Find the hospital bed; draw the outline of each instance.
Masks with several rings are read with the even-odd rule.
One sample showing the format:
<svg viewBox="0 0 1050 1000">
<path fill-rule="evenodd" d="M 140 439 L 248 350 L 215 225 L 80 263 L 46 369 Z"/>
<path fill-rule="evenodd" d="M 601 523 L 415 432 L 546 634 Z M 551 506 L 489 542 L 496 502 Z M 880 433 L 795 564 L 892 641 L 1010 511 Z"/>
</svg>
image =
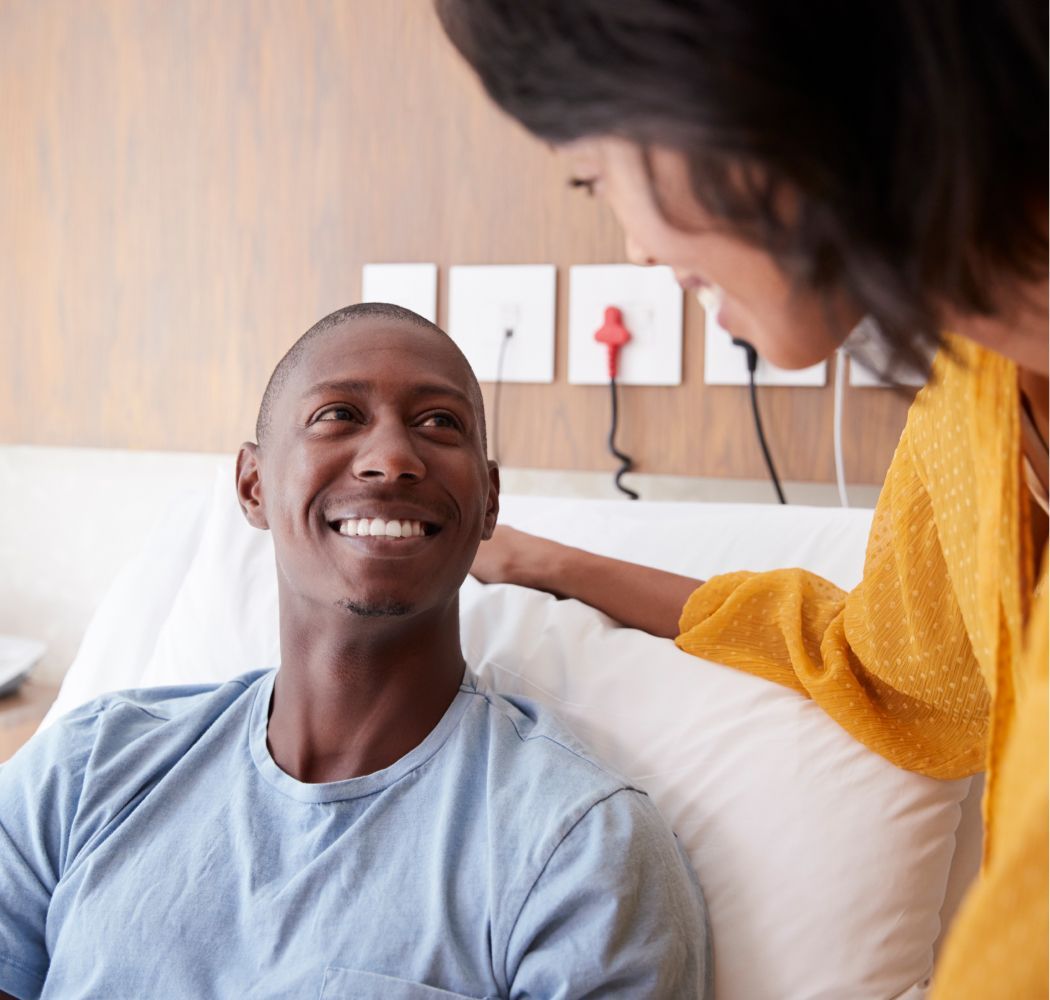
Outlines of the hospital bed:
<svg viewBox="0 0 1050 1000">
<path fill-rule="evenodd" d="M 485 587 L 468 578 L 461 596 L 464 651 L 471 666 L 507 693 L 531 697 L 553 708 L 607 761 L 649 792 L 685 845 L 703 884 L 713 926 L 717 996 L 734 1000 L 922 1000 L 942 935 L 976 870 L 980 854 L 979 779 L 939 782 L 899 770 L 857 744 L 811 702 L 786 689 L 684 654 L 668 642 L 620 627 L 589 607 L 513 586 Z M 276 592 L 270 538 L 245 525 L 234 496 L 231 458 L 142 455 L 130 466 L 85 481 L 84 470 L 104 461 L 103 453 L 0 448 L 0 564 L 5 565 L 0 631 L 48 631 L 40 637 L 63 649 L 62 620 L 91 617 L 45 726 L 63 712 L 103 691 L 133 686 L 218 680 L 278 662 Z M 860 577 L 870 511 L 740 504 L 656 503 L 506 496 L 502 522 L 606 554 L 700 577 L 730 570 L 804 566 L 848 588 Z M 130 556 L 102 595 L 87 563 L 117 559 Z"/>
</svg>

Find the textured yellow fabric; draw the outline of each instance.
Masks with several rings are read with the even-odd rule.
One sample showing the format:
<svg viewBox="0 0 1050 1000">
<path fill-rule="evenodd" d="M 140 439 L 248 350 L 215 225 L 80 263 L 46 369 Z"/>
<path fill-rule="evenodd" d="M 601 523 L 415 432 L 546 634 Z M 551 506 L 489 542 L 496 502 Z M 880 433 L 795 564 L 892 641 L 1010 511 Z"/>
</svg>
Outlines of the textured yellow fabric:
<svg viewBox="0 0 1050 1000">
<path fill-rule="evenodd" d="M 1022 484 L 1017 372 L 1012 363 L 967 341 L 953 339 L 935 361 L 933 379 L 914 402 L 873 517 L 862 582 L 849 594 L 804 570 L 730 574 L 709 580 L 690 597 L 681 615 L 678 645 L 686 651 L 782 683 L 814 699 L 853 736 L 898 766 L 942 779 L 957 778 L 988 768 L 983 876 L 968 899 L 935 982 L 937 998 L 1046 996 L 1047 964 L 1047 780 L 1046 597 L 1034 606 L 1026 650 L 1025 627 L 1033 592 L 1028 499 Z M 1041 992 L 1005 984 L 1042 983 Z M 1015 978 L 1000 978 L 1008 965 Z"/>
<path fill-rule="evenodd" d="M 1048 781 L 1047 707 L 1049 695 L 1047 679 L 1047 601 L 1044 570 L 1042 594 L 1032 614 L 1024 684 L 1016 693 L 1016 709 L 1004 716 L 1003 750 L 997 768 L 993 799 L 986 800 L 986 810 L 995 821 L 996 833 L 994 848 L 986 854 L 984 869 L 956 917 L 936 971 L 932 1000 L 985 1000 L 989 998 L 1044 998 L 1048 996 L 1048 850 Z"/>
</svg>

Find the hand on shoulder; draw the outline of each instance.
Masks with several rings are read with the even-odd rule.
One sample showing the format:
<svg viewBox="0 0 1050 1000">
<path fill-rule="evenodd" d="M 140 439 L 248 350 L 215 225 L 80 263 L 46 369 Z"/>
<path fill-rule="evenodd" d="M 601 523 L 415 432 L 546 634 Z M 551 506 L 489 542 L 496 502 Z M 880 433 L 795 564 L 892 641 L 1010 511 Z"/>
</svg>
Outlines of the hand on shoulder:
<svg viewBox="0 0 1050 1000">
<path fill-rule="evenodd" d="M 471 568 L 471 574 L 481 582 L 486 584 L 511 583 L 543 590 L 550 590 L 551 575 L 549 571 L 557 558 L 567 551 L 567 547 L 553 541 L 506 526 L 497 526 L 491 540 L 482 542 Z"/>
</svg>

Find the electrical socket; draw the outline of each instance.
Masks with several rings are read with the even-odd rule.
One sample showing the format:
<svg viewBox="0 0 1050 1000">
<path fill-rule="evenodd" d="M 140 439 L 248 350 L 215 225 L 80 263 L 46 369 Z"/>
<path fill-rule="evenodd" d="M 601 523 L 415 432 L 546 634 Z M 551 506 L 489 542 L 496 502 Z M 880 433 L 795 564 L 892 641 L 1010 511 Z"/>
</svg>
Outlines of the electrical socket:
<svg viewBox="0 0 1050 1000">
<path fill-rule="evenodd" d="M 437 265 L 433 263 L 398 263 L 394 264 L 365 264 L 362 269 L 362 289 L 361 302 L 383 302 L 395 304 L 411 310 L 431 322 L 436 322 L 437 278 Z"/>
<path fill-rule="evenodd" d="M 608 351 L 594 340 L 594 333 L 603 325 L 605 309 L 610 306 L 618 307 L 632 339 L 620 352 L 617 380 L 621 384 L 670 386 L 682 384 L 682 318 L 683 294 L 670 268 L 619 265 L 578 265 L 570 268 L 569 343 L 569 383 L 580 385 L 608 384 Z"/>
<path fill-rule="evenodd" d="M 878 376 L 877 371 L 892 367 L 889 346 L 875 320 L 867 315 L 852 330 L 845 344 L 849 358 L 849 384 L 853 387 L 886 387 L 894 384 Z M 919 387 L 927 380 L 915 372 L 904 370 L 893 370 L 892 377 L 898 384 Z M 864 364 L 859 358 L 867 358 L 876 370 Z"/>
<path fill-rule="evenodd" d="M 499 374 L 503 382 L 550 383 L 554 380 L 556 269 L 553 265 L 460 266 L 450 267 L 448 333 L 464 352 L 479 381 L 494 382 Z M 504 343 L 507 328 L 513 329 L 514 335 Z M 502 373 L 498 372 L 501 349 L 503 353 Z"/>
<path fill-rule="evenodd" d="M 881 378 L 874 372 L 852 356 L 849 360 L 849 383 L 850 387 L 867 388 L 881 388 L 890 387 L 894 384 Z M 894 377 L 902 385 L 920 387 L 925 384 L 925 380 L 916 374 L 908 373 L 902 373 Z"/>
<path fill-rule="evenodd" d="M 732 343 L 732 335 L 717 322 L 717 310 L 705 306 L 704 365 L 704 383 L 710 385 L 748 385 L 750 380 L 747 364 L 746 351 Z M 774 386 L 820 387 L 826 385 L 827 375 L 827 365 L 823 362 L 807 368 L 796 370 L 781 369 L 759 357 L 755 380 L 757 385 Z"/>
</svg>

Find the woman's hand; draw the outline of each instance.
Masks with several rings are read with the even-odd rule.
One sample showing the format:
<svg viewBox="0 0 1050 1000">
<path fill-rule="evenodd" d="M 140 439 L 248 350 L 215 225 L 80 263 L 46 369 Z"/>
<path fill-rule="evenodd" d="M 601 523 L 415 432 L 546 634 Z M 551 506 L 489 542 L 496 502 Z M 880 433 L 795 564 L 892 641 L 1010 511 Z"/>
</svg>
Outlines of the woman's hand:
<svg viewBox="0 0 1050 1000">
<path fill-rule="evenodd" d="M 671 638 L 677 635 L 678 618 L 688 596 L 700 585 L 700 581 L 655 569 L 605 557 L 500 525 L 490 540 L 481 544 L 470 573 L 483 583 L 510 583 L 545 591 L 561 598 L 575 598 L 600 610 L 625 625 L 647 631 L 654 635 Z"/>
<path fill-rule="evenodd" d="M 482 542 L 471 569 L 471 574 L 483 583 L 511 583 L 554 592 L 555 565 L 568 548 L 555 542 L 507 526 L 497 526 L 493 536 L 489 541 Z"/>
</svg>

